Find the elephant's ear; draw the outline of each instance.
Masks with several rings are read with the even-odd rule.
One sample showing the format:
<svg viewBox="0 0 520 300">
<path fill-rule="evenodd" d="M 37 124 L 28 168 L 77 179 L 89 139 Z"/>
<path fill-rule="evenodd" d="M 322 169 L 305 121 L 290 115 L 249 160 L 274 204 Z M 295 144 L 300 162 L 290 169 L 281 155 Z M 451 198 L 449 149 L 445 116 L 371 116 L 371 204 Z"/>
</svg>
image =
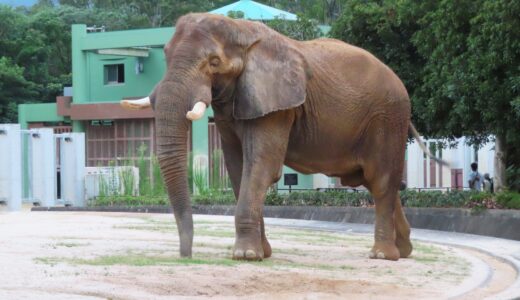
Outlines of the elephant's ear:
<svg viewBox="0 0 520 300">
<path fill-rule="evenodd" d="M 296 107 L 304 103 L 306 97 L 307 65 L 304 56 L 286 40 L 278 36 L 268 36 L 255 42 L 247 49 L 244 68 L 238 79 L 233 113 L 236 119 L 254 119 L 275 111 Z"/>
</svg>

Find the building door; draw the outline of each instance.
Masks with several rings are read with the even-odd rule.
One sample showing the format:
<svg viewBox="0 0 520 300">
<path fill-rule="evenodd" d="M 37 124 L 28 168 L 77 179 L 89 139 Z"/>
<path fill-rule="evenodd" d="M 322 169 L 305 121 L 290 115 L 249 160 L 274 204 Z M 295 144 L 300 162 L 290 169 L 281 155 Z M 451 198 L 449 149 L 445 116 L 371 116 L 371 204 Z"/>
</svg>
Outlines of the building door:
<svg viewBox="0 0 520 300">
<path fill-rule="evenodd" d="M 462 189 L 463 187 L 463 169 L 452 169 L 451 172 L 451 187 L 455 189 Z"/>
</svg>

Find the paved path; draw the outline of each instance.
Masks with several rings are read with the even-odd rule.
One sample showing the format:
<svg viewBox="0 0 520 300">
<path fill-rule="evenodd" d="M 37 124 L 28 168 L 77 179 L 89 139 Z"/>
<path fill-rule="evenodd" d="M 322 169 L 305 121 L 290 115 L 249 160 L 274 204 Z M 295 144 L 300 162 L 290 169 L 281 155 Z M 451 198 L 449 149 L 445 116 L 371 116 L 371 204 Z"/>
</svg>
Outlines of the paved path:
<svg viewBox="0 0 520 300">
<path fill-rule="evenodd" d="M 459 247 L 474 249 L 512 265 L 515 269 L 517 274 L 516 278 L 513 283 L 507 289 L 489 299 L 513 299 L 520 298 L 520 278 L 517 273 L 520 273 L 520 241 L 509 240 L 497 238 L 468 234 L 420 229 L 412 229 L 412 239 L 431 242 Z M 346 223 L 340 223 L 317 221 L 266 218 L 265 222 L 267 226 L 278 226 L 339 232 L 365 234 L 373 234 L 373 225 Z M 500 274 L 496 274 L 495 268 L 486 261 L 482 262 L 482 258 L 475 260 L 471 260 L 477 271 L 473 273 L 472 284 L 462 288 L 462 292 L 457 296 L 463 295 L 476 288 L 485 288 L 490 285 L 494 278 Z M 494 279 L 501 280 L 499 277 Z"/>
</svg>

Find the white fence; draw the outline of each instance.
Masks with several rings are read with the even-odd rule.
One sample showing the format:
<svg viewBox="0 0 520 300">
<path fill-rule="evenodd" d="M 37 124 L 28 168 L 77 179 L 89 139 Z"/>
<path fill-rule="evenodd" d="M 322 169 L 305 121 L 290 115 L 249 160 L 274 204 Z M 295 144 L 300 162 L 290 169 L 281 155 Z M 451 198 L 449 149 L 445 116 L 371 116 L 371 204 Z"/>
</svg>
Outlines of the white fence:
<svg viewBox="0 0 520 300">
<path fill-rule="evenodd" d="M 26 202 L 44 206 L 66 205 L 83 206 L 85 203 L 84 198 L 85 142 L 84 133 L 72 133 L 54 134 L 53 129 L 46 128 L 26 130 L 22 130 L 18 124 L 0 124 L 0 202 L 5 203 L 10 211 L 20 210 L 22 202 Z"/>
</svg>

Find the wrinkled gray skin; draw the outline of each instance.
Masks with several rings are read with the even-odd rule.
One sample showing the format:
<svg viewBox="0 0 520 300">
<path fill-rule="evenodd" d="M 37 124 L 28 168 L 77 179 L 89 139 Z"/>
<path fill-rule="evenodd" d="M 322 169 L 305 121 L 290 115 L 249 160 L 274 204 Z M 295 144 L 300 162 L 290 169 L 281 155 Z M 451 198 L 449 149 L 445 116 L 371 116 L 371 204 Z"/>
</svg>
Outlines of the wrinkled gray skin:
<svg viewBox="0 0 520 300">
<path fill-rule="evenodd" d="M 337 40 L 323 39 L 304 42 L 295 41 L 277 33 L 260 23 L 207 14 L 189 14 L 178 20 L 174 37 L 165 47 L 167 72 L 150 97 L 155 109 L 157 133 L 158 157 L 179 230 L 181 256 L 192 256 L 193 225 L 187 178 L 187 133 L 191 123 L 185 116 L 198 100 L 212 106 L 216 124 L 221 135 L 226 164 L 237 200 L 235 217 L 236 235 L 233 259 L 259 260 L 271 256 L 271 248 L 264 233 L 263 204 L 268 187 L 280 178 L 283 163 L 302 173 L 320 173 L 341 178 L 343 184 L 354 186 L 363 185 L 369 189 L 375 199 L 376 209 L 375 241 L 369 257 L 396 260 L 411 254 L 410 229 L 401 207 L 398 192 L 403 174 L 405 146 L 410 125 L 410 102 L 405 88 L 397 76 L 386 66 L 368 52 Z"/>
</svg>

